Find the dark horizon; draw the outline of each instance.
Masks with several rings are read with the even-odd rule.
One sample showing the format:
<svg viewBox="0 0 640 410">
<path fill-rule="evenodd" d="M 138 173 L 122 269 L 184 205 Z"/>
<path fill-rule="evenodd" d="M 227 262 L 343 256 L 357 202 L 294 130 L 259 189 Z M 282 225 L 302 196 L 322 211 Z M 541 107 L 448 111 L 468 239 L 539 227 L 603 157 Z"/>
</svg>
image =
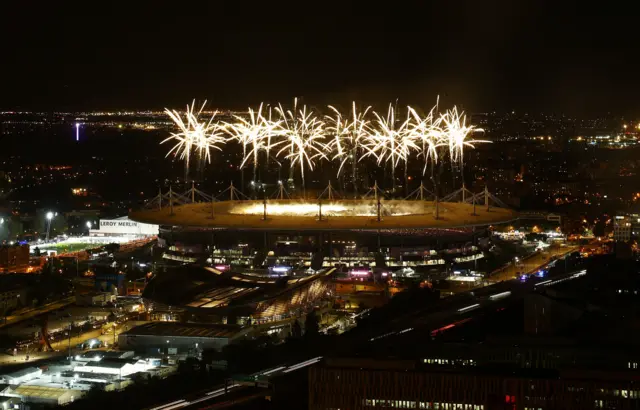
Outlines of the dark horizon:
<svg viewBox="0 0 640 410">
<path fill-rule="evenodd" d="M 173 6 L 113 8 L 80 11 L 62 7 L 7 5 L 5 64 L 0 108 L 7 110 L 34 110 L 155 109 L 182 107 L 193 99 L 208 100 L 212 108 L 241 109 L 264 102 L 289 104 L 296 95 L 312 106 L 349 105 L 352 100 L 381 109 L 391 101 L 430 109 L 438 95 L 445 106 L 460 105 L 469 112 L 505 111 L 562 113 L 574 116 L 611 114 L 634 116 L 640 107 L 634 95 L 640 88 L 640 78 L 636 74 L 633 46 L 639 38 L 633 30 L 637 19 L 629 13 L 596 10 L 539 2 L 478 4 L 474 2 L 435 5 L 407 2 L 380 9 L 360 9 L 352 5 L 302 5 L 295 7 L 246 5 L 248 11 L 226 4 L 199 8 L 187 16 Z"/>
</svg>

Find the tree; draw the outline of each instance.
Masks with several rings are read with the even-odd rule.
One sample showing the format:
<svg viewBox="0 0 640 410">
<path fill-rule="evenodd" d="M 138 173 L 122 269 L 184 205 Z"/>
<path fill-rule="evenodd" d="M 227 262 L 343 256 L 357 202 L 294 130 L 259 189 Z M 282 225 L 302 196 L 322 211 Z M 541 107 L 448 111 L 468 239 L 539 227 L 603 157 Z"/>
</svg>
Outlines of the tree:
<svg viewBox="0 0 640 410">
<path fill-rule="evenodd" d="M 120 244 L 116 243 L 111 243 L 104 246 L 105 251 L 110 252 L 108 253 L 113 253 L 117 252 L 120 248 Z"/>
<path fill-rule="evenodd" d="M 307 314 L 305 321 L 305 337 L 316 337 L 319 333 L 319 321 L 315 311 L 312 311 Z"/>
<path fill-rule="evenodd" d="M 297 318 L 292 326 L 291 335 L 292 338 L 298 338 L 302 336 L 302 331 L 301 326 Z"/>
<path fill-rule="evenodd" d="M 605 222 L 600 220 L 594 225 L 593 229 L 593 233 L 595 237 L 601 237 L 605 236 Z"/>
</svg>

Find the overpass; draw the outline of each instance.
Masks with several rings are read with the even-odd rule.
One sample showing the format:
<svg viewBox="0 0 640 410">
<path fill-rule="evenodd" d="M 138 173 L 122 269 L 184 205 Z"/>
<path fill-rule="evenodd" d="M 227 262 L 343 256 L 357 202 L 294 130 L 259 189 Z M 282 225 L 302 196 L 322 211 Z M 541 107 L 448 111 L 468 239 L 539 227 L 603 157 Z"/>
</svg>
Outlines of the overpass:
<svg viewBox="0 0 640 410">
<path fill-rule="evenodd" d="M 553 213 L 544 212 L 536 211 L 523 211 L 519 213 L 519 219 L 524 220 L 522 219 L 529 220 L 545 220 L 551 222 L 555 222 L 560 224 L 562 219 L 561 215 Z"/>
</svg>

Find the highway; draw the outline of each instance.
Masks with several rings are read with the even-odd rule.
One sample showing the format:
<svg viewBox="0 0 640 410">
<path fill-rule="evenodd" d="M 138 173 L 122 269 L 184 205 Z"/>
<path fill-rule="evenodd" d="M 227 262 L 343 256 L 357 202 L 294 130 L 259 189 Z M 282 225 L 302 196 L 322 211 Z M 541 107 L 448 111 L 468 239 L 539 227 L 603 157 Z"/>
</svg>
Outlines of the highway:
<svg viewBox="0 0 640 410">
<path fill-rule="evenodd" d="M 554 246 L 543 250 L 528 257 L 523 258 L 515 263 L 510 263 L 506 266 L 491 272 L 488 279 L 491 281 L 496 282 L 513 279 L 518 273 L 523 274 L 530 274 L 538 270 L 539 267 L 549 262 L 551 258 L 562 258 L 566 255 L 581 249 L 577 246 L 558 247 Z"/>
</svg>

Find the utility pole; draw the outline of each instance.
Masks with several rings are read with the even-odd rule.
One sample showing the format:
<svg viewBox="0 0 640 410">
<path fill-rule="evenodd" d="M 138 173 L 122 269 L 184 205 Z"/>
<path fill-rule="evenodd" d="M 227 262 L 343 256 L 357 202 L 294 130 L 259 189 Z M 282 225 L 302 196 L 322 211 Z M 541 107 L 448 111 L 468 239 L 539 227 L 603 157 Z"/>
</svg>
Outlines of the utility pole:
<svg viewBox="0 0 640 410">
<path fill-rule="evenodd" d="M 72 324 L 74 323 L 70 322 L 69 326 L 69 330 L 68 347 L 68 353 L 69 361 L 70 367 L 72 363 L 71 350 L 71 342 Z"/>
</svg>

